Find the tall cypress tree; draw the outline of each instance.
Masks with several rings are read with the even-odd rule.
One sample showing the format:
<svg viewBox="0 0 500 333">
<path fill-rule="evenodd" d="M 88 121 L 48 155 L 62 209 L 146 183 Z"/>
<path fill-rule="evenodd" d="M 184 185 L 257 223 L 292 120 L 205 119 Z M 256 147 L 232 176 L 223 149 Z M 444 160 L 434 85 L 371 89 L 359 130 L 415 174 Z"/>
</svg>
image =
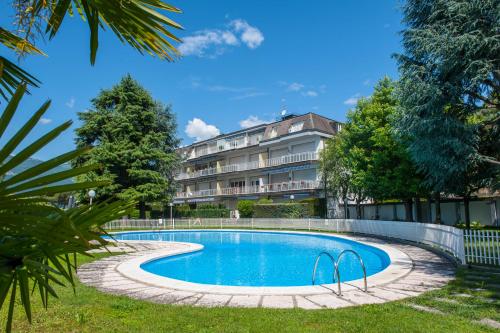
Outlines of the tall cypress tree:
<svg viewBox="0 0 500 333">
<path fill-rule="evenodd" d="M 128 74 L 116 85 L 110 89 L 101 91 L 97 97 L 92 100 L 92 108 L 85 112 L 81 112 L 77 115 L 82 122 L 82 126 L 76 130 L 76 143 L 78 147 L 89 146 L 95 147 L 75 162 L 75 166 L 91 163 L 98 163 L 103 166 L 100 170 L 84 175 L 87 180 L 109 179 L 113 181 L 111 185 L 96 189 L 98 199 L 104 199 L 115 196 L 122 198 L 137 200 L 141 218 L 145 218 L 146 202 L 161 201 L 165 202 L 173 191 L 173 172 L 178 164 L 179 158 L 175 151 L 180 142 L 176 135 L 176 120 L 170 106 L 165 106 L 153 99 L 150 94 Z"/>
</svg>

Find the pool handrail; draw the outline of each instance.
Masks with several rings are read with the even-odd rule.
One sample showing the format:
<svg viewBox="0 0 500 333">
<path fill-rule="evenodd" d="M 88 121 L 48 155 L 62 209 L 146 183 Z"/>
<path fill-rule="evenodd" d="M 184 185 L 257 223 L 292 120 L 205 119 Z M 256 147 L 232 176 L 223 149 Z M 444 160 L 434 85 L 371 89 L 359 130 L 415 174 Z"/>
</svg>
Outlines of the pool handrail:
<svg viewBox="0 0 500 333">
<path fill-rule="evenodd" d="M 318 263 L 319 265 L 319 261 L 322 256 L 325 255 L 330 258 L 331 261 L 334 268 L 337 267 L 337 262 L 333 256 L 327 252 L 323 251 L 317 255 L 313 271 L 312 276 L 312 285 L 315 285 L 315 279 Z M 332 282 L 335 282 L 335 270 L 332 277 Z"/>
<path fill-rule="evenodd" d="M 356 251 L 349 249 L 345 249 L 340 253 L 336 262 L 335 263 L 335 271 L 334 276 L 338 277 L 337 278 L 338 288 L 338 295 L 341 295 L 341 285 L 340 281 L 339 264 L 341 260 L 341 259 L 345 253 L 352 253 L 358 258 L 361 265 L 363 271 L 364 285 L 364 292 L 367 292 L 367 278 L 365 266 L 363 261 L 361 257 Z"/>
</svg>

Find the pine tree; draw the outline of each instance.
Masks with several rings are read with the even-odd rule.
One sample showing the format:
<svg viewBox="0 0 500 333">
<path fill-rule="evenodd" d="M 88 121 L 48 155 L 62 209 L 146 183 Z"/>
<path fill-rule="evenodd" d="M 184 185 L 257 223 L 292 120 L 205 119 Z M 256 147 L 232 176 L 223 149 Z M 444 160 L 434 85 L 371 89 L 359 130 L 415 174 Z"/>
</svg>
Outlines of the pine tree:
<svg viewBox="0 0 500 333">
<path fill-rule="evenodd" d="M 74 165 L 82 165 L 90 163 L 99 163 L 103 167 L 98 171 L 90 173 L 84 177 L 90 180 L 112 180 L 112 184 L 96 189 L 98 200 L 116 196 L 120 198 L 137 200 L 139 204 L 140 217 L 145 218 L 146 203 L 154 201 L 167 201 L 173 190 L 173 173 L 180 159 L 175 151 L 179 144 L 179 140 L 176 136 L 176 120 L 171 108 L 153 100 L 150 94 L 135 81 L 131 76 L 127 75 L 115 86 L 108 90 L 102 90 L 97 97 L 92 100 L 92 109 L 78 114 L 79 118 L 82 122 L 82 126 L 76 130 L 77 137 L 76 142 L 78 147 L 89 146 L 95 147 L 90 152 L 84 155 L 76 161 Z"/>
</svg>

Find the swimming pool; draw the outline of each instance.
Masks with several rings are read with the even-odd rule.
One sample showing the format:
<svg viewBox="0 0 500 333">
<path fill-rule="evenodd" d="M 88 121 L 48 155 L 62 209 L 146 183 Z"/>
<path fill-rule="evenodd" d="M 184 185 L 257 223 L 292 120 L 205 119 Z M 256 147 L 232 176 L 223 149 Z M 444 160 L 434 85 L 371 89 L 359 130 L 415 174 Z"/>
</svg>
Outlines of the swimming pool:
<svg viewBox="0 0 500 333">
<path fill-rule="evenodd" d="M 348 249 L 358 252 L 364 261 L 368 276 L 381 272 L 391 264 L 389 256 L 381 249 L 354 241 L 334 236 L 305 233 L 220 230 L 191 230 L 185 231 L 138 232 L 114 233 L 114 238 L 118 240 L 140 240 L 169 241 L 195 243 L 203 245 L 203 249 L 195 252 L 161 258 L 146 262 L 140 266 L 144 271 L 168 278 L 201 284 L 229 286 L 253 286 L 257 287 L 292 286 L 310 286 L 313 267 L 317 255 L 325 250 L 337 258 L 341 251 Z M 340 266 L 341 282 L 356 280 L 362 278 L 362 270 L 354 255 L 346 254 Z M 316 283 L 327 284 L 332 283 L 333 268 L 327 258 L 322 258 L 317 270 Z"/>
</svg>

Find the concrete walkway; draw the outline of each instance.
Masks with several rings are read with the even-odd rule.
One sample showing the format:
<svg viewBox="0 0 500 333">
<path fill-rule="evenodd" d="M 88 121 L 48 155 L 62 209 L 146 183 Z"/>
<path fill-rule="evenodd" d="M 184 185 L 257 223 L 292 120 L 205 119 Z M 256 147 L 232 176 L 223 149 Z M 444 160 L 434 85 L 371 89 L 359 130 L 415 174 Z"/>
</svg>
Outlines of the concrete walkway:
<svg viewBox="0 0 500 333">
<path fill-rule="evenodd" d="M 336 308 L 374 303 L 381 303 L 418 295 L 424 292 L 444 286 L 454 277 L 454 265 L 447 259 L 427 250 L 411 245 L 368 237 L 350 237 L 356 240 L 379 244 L 392 247 L 403 252 L 411 259 L 413 266 L 404 275 L 383 284 L 374 285 L 368 276 L 369 288 L 367 293 L 343 283 L 343 292 L 341 296 L 337 296 L 331 289 L 323 288 L 323 292 L 317 292 L 310 294 L 265 294 L 260 295 L 252 294 L 230 293 L 224 294 L 211 292 L 208 284 L 206 290 L 189 291 L 161 286 L 144 280 L 140 281 L 126 276 L 120 272 L 119 266 L 132 261 L 166 252 L 177 253 L 189 252 L 192 244 L 154 241 L 142 242 L 120 242 L 116 249 L 121 252 L 125 251 L 130 253 L 110 257 L 95 261 L 80 267 L 78 271 L 78 275 L 83 284 L 95 287 L 104 292 L 117 295 L 125 295 L 131 298 L 166 304 L 179 304 L 209 307 L 221 306 L 240 307 L 295 308 L 311 309 L 330 308 Z"/>
</svg>

